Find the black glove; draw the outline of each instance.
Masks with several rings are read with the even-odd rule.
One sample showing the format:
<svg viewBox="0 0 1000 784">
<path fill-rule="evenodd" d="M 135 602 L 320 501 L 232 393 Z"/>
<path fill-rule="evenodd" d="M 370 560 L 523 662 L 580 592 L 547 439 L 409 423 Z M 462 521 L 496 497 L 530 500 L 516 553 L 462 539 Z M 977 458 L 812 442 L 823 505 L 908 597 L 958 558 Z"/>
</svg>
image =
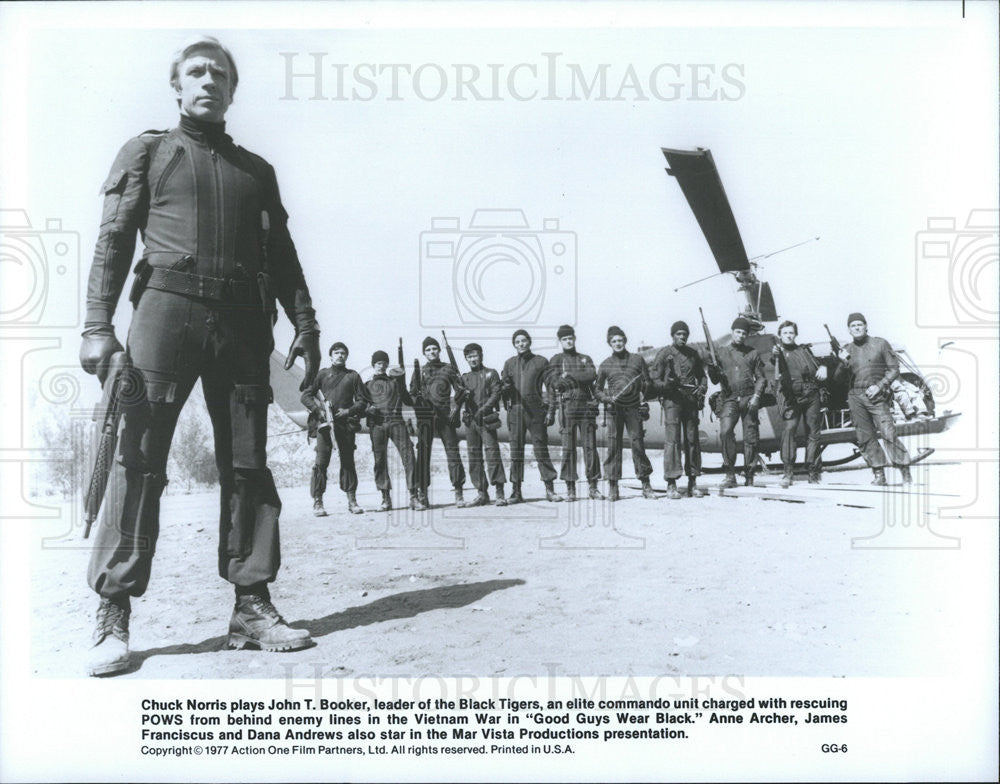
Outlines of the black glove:
<svg viewBox="0 0 1000 784">
<path fill-rule="evenodd" d="M 112 325 L 108 323 L 96 322 L 90 322 L 85 325 L 85 329 L 82 334 L 83 340 L 80 349 L 79 357 L 82 368 L 89 374 L 96 374 L 103 385 L 108 369 L 108 362 L 114 353 L 125 350 L 117 339 Z"/>
<path fill-rule="evenodd" d="M 311 387 L 318 372 L 321 361 L 318 330 L 309 330 L 311 331 L 298 332 L 289 350 L 284 367 L 285 370 L 291 369 L 297 356 L 303 356 L 305 365 L 305 375 L 300 387 L 301 392 Z"/>
</svg>

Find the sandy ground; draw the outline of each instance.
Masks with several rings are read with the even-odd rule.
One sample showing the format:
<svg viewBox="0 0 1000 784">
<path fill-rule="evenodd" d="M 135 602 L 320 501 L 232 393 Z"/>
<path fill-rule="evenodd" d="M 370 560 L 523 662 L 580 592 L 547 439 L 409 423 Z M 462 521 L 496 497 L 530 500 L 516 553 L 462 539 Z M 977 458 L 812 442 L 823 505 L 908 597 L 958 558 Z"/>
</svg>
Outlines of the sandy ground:
<svg viewBox="0 0 1000 784">
<path fill-rule="evenodd" d="M 642 499 L 635 480 L 625 480 L 623 501 L 546 504 L 538 478 L 525 483 L 526 505 L 455 510 L 445 477 L 436 477 L 432 512 L 346 513 L 343 494 L 331 482 L 325 518 L 314 518 L 307 488 L 282 489 L 282 570 L 273 588 L 274 602 L 292 625 L 309 629 L 316 645 L 304 651 L 275 654 L 224 649 L 233 594 L 215 571 L 216 493 L 166 496 L 152 582 L 145 596 L 133 601 L 132 632 L 133 667 L 122 678 L 278 678 L 293 671 L 325 676 L 706 675 L 862 676 L 927 675 L 954 671 L 968 652 L 962 642 L 986 621 L 977 611 L 956 612 L 956 604 L 970 587 L 994 585 L 996 522 L 936 521 L 933 532 L 923 524 L 937 517 L 935 504 L 956 497 L 946 489 L 962 476 L 962 464 L 921 466 L 916 491 L 871 492 L 868 470 L 829 472 L 818 489 L 801 482 L 782 492 L 776 476 L 763 477 L 757 490 L 678 501 Z M 67 539 L 54 523 L 40 523 L 32 567 L 32 662 L 39 677 L 80 677 L 97 601 L 84 582 L 88 552 L 77 530 Z M 358 501 L 367 508 L 378 504 L 371 478 L 363 478 Z M 883 526 L 895 517 L 920 526 Z M 958 548 L 934 533 L 961 537 Z M 788 496 L 797 502 L 768 501 L 769 496 Z M 703 478 L 714 489 L 719 475 Z"/>
</svg>

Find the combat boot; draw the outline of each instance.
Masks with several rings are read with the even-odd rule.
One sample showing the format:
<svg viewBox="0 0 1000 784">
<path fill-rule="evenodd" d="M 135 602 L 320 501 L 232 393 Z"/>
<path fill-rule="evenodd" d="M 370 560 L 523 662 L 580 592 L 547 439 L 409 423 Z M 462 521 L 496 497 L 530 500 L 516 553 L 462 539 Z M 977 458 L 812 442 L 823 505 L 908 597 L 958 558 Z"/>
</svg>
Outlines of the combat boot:
<svg viewBox="0 0 1000 784">
<path fill-rule="evenodd" d="M 576 482 L 566 482 L 566 502 L 573 502 L 577 501 L 576 488 Z"/>
<path fill-rule="evenodd" d="M 544 481 L 544 483 L 546 494 L 546 500 L 550 502 L 561 502 L 565 499 L 554 491 L 553 481 Z"/>
<path fill-rule="evenodd" d="M 719 486 L 720 490 L 735 488 L 737 485 L 735 474 L 736 473 L 732 471 L 728 471 L 723 482 Z"/>
<path fill-rule="evenodd" d="M 514 482 L 512 485 L 512 491 L 509 500 L 509 504 L 514 504 L 523 503 L 524 499 L 522 494 L 520 482 Z"/>
<path fill-rule="evenodd" d="M 754 486 L 754 472 L 752 469 L 744 472 L 744 487 Z"/>
<path fill-rule="evenodd" d="M 479 490 L 476 496 L 465 506 L 470 507 L 477 507 L 490 505 L 490 498 L 487 490 Z"/>
<path fill-rule="evenodd" d="M 701 498 L 708 495 L 707 491 L 697 486 L 696 477 L 690 476 L 688 479 L 687 492 L 688 496 L 694 498 Z"/>
<path fill-rule="evenodd" d="M 421 492 L 411 492 L 409 505 L 412 510 L 417 511 L 426 511 L 428 507 L 425 493 Z"/>
<path fill-rule="evenodd" d="M 878 467 L 879 468 L 872 468 L 874 477 L 871 484 L 877 486 L 886 486 L 887 484 L 884 468 Z"/>
<path fill-rule="evenodd" d="M 88 675 L 101 676 L 114 674 L 125 670 L 129 665 L 129 635 L 130 601 L 127 595 L 117 599 L 101 597 L 96 617 L 97 622 L 94 634 L 94 645 L 90 651 L 87 662 Z"/>
<path fill-rule="evenodd" d="M 319 517 L 324 517 L 328 515 L 328 514 L 324 507 L 323 502 L 321 497 L 314 498 L 313 511 L 314 516 Z"/>
<path fill-rule="evenodd" d="M 808 476 L 808 484 L 820 484 L 820 472 L 815 470 L 810 470 Z"/>
<path fill-rule="evenodd" d="M 304 648 L 312 644 L 308 630 L 290 628 L 277 611 L 268 597 L 256 593 L 237 595 L 234 611 L 229 626 L 228 644 L 230 648 L 241 649 L 248 645 L 255 646 L 264 651 L 290 651 Z"/>
<path fill-rule="evenodd" d="M 643 498 L 650 499 L 655 499 L 656 495 L 651 486 L 651 484 L 648 478 L 640 480 L 642 481 L 642 494 Z"/>
<path fill-rule="evenodd" d="M 791 470 L 786 469 L 781 480 L 780 485 L 781 488 L 785 489 L 789 488 L 792 484 L 793 478 L 793 474 Z"/>
<path fill-rule="evenodd" d="M 377 511 L 384 512 L 390 511 L 392 507 L 391 495 L 390 490 L 386 489 L 381 491 L 382 497 L 382 501 Z"/>
<path fill-rule="evenodd" d="M 604 501 L 606 498 L 600 491 L 596 480 L 589 481 L 589 489 L 588 496 L 590 500 Z"/>
<path fill-rule="evenodd" d="M 356 498 L 356 491 L 348 491 L 346 492 L 348 503 L 348 511 L 352 514 L 361 514 L 365 511 L 358 505 Z"/>
<path fill-rule="evenodd" d="M 467 506 L 467 504 L 464 499 L 463 488 L 459 487 L 454 487 L 455 501 L 455 506 L 458 508 L 463 508 Z"/>
<path fill-rule="evenodd" d="M 618 480 L 609 480 L 609 487 L 608 500 L 615 502 L 620 501 L 620 496 L 618 484 Z"/>
<path fill-rule="evenodd" d="M 909 485 L 913 483 L 912 475 L 909 466 L 900 466 L 899 469 L 901 474 L 903 485 Z"/>
<path fill-rule="evenodd" d="M 681 494 L 678 490 L 676 482 L 676 479 L 667 479 L 667 498 L 671 500 L 677 500 L 681 498 Z"/>
<path fill-rule="evenodd" d="M 496 499 L 493 505 L 500 507 L 506 506 L 508 503 L 505 497 L 504 486 L 503 484 L 498 484 L 495 486 L 496 490 Z"/>
</svg>

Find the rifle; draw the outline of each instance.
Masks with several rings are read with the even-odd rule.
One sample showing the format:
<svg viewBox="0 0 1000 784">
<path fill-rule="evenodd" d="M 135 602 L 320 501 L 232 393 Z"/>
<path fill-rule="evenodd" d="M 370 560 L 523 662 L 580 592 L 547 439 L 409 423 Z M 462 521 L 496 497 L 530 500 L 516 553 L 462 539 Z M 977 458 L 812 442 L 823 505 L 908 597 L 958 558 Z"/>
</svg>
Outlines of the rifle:
<svg viewBox="0 0 1000 784">
<path fill-rule="evenodd" d="M 444 330 L 442 330 L 442 335 L 451 367 L 458 373 L 459 369 L 455 356 L 445 334 Z"/>
<path fill-rule="evenodd" d="M 728 397 L 729 393 L 729 386 L 728 379 L 719 364 L 715 347 L 706 321 L 701 307 L 699 307 L 699 312 L 708 349 L 711 364 L 716 370 L 720 378 L 719 384 L 724 396 Z"/>
<path fill-rule="evenodd" d="M 397 358 L 398 364 L 400 368 L 404 368 L 405 364 L 403 348 L 403 341 L 401 336 L 398 340 Z"/>
<path fill-rule="evenodd" d="M 774 356 L 775 374 L 776 380 L 785 400 L 794 403 L 795 398 L 790 371 L 787 364 L 787 360 L 778 337 L 772 335 L 774 346 L 778 348 L 778 353 Z"/>
<path fill-rule="evenodd" d="M 123 399 L 129 391 L 127 387 L 133 372 L 131 360 L 125 351 L 114 352 L 109 360 L 108 373 L 105 379 L 101 404 L 95 412 L 94 421 L 101 419 L 101 429 L 97 446 L 95 461 L 85 498 L 85 526 L 83 537 L 88 539 L 91 528 L 99 513 L 107 488 L 107 484 L 115 455 L 121 418 L 124 410 Z"/>
<path fill-rule="evenodd" d="M 838 340 L 832 333 L 826 323 L 824 326 L 830 339 L 830 344 L 831 350 L 834 355 L 839 355 L 842 347 Z"/>
</svg>

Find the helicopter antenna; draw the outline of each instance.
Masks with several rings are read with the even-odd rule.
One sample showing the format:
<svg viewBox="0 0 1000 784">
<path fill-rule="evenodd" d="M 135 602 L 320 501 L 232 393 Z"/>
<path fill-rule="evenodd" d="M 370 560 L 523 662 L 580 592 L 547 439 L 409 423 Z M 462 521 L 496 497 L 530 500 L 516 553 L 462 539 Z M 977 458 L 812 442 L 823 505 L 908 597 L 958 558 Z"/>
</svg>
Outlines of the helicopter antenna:
<svg viewBox="0 0 1000 784">
<path fill-rule="evenodd" d="M 759 259 L 765 259 L 811 242 L 820 240 L 819 236 L 811 238 L 809 238 L 803 241 L 769 253 L 756 256 L 749 259 L 750 263 Z"/>
<path fill-rule="evenodd" d="M 756 256 L 748 260 L 752 266 L 758 266 L 752 263 L 759 259 L 766 259 L 792 249 L 796 248 L 814 241 L 818 241 L 820 237 L 816 236 L 778 250 Z M 674 289 L 675 293 L 682 289 L 692 286 L 718 276 L 725 273 L 727 271 L 721 271 L 702 278 L 682 285 Z M 758 290 L 758 310 L 760 294 Z"/>
</svg>

